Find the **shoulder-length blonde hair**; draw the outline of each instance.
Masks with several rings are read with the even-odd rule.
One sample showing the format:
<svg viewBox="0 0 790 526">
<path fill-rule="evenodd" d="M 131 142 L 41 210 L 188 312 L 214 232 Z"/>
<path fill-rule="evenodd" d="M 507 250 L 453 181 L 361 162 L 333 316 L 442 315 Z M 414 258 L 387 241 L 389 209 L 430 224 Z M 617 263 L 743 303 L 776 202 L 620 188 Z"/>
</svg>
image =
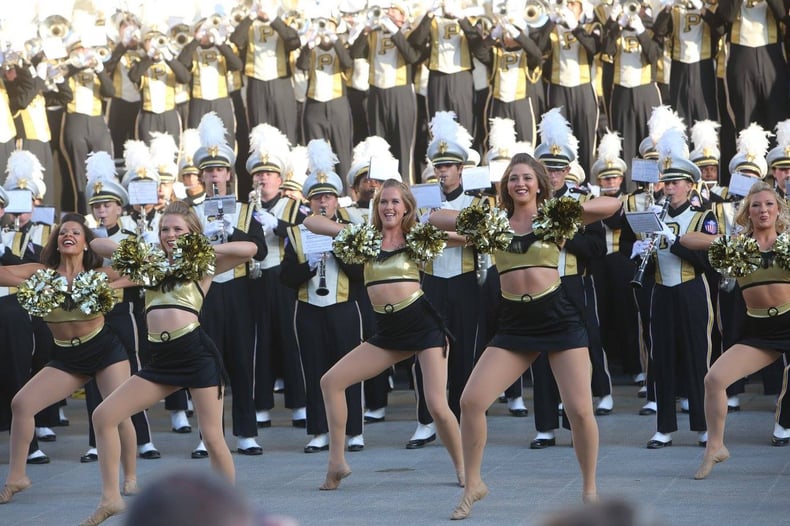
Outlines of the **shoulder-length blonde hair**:
<svg viewBox="0 0 790 526">
<path fill-rule="evenodd" d="M 401 226 L 404 233 L 409 232 L 416 223 L 416 200 L 408 186 L 401 182 L 395 179 L 387 179 L 381 186 L 374 197 L 372 207 L 373 224 L 376 229 L 382 231 L 383 225 L 378 210 L 381 199 L 381 195 L 386 188 L 397 188 L 400 192 L 402 198 L 406 209 L 404 216 L 401 222 Z"/>
<path fill-rule="evenodd" d="M 787 231 L 790 226 L 790 211 L 786 200 L 778 194 L 775 188 L 762 180 L 753 184 L 748 193 L 741 203 L 735 217 L 735 223 L 744 228 L 743 233 L 749 235 L 753 233 L 753 226 L 749 217 L 749 209 L 754 195 L 761 192 L 767 192 L 771 193 L 777 202 L 778 212 L 777 218 L 775 224 L 776 232 L 780 234 Z"/>
<path fill-rule="evenodd" d="M 514 166 L 520 164 L 526 165 L 533 169 L 537 177 L 539 192 L 536 197 L 538 207 L 544 201 L 551 198 L 553 194 L 552 189 L 545 166 L 532 156 L 526 153 L 518 153 L 512 157 L 510 162 L 504 172 L 500 181 L 499 196 L 499 206 L 504 208 L 507 212 L 508 217 L 512 216 L 514 212 L 514 202 L 508 191 L 508 180 Z"/>
</svg>

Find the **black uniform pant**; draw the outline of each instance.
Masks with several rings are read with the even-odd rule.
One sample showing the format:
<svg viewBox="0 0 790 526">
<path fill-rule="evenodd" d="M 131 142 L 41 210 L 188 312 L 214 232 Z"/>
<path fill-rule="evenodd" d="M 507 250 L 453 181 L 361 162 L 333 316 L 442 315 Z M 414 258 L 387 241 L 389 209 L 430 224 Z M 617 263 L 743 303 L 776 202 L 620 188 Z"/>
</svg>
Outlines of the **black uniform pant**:
<svg viewBox="0 0 790 526">
<path fill-rule="evenodd" d="M 141 110 L 137 116 L 136 123 L 136 138 L 150 144 L 152 139 L 151 132 L 165 133 L 171 135 L 179 145 L 182 128 L 182 122 L 178 112 L 175 108 L 161 113 L 157 113 Z"/>
<path fill-rule="evenodd" d="M 670 104 L 684 120 L 689 128 L 697 121 L 707 119 L 718 121 L 718 111 L 716 101 L 716 88 L 715 65 L 712 59 L 707 59 L 692 63 L 684 63 L 673 59 L 671 66 L 669 97 Z"/>
<path fill-rule="evenodd" d="M 672 287 L 655 284 L 651 304 L 651 353 L 654 370 L 657 411 L 657 432 L 671 433 L 677 430 L 676 406 L 677 384 L 678 376 L 686 379 L 686 393 L 688 398 L 691 430 L 700 432 L 707 430 L 704 415 L 704 377 L 707 372 L 711 352 L 710 331 L 713 319 L 707 280 L 703 274 L 691 280 Z"/>
<path fill-rule="evenodd" d="M 134 313 L 134 303 L 128 302 L 123 302 L 116 305 L 112 311 L 105 316 L 105 323 L 116 335 L 126 350 L 130 362 L 131 374 L 135 374 L 141 367 L 137 351 L 145 334 L 145 327 L 142 313 Z M 89 447 L 96 447 L 95 433 L 92 421 L 92 415 L 94 411 L 103 400 L 94 377 L 85 385 L 86 403 L 89 420 Z M 135 432 L 138 446 L 151 442 L 150 428 L 146 411 L 141 411 L 131 416 Z"/>
<path fill-rule="evenodd" d="M 57 196 L 55 178 L 54 161 L 52 153 L 52 148 L 49 142 L 31 139 L 21 139 L 22 149 L 28 150 L 36 156 L 44 169 L 43 174 L 44 181 L 47 189 L 47 193 L 44 197 L 44 203 L 55 205 L 57 204 Z"/>
<path fill-rule="evenodd" d="M 656 84 L 652 82 L 645 85 L 629 88 L 618 85 L 613 85 L 609 112 L 610 118 L 610 125 L 623 136 L 623 157 L 630 166 L 630 160 L 638 156 L 638 145 L 649 133 L 647 124 L 652 112 L 652 108 L 661 104 L 661 98 Z M 635 190 L 635 186 L 630 180 L 630 168 L 623 183 L 628 192 Z"/>
<path fill-rule="evenodd" d="M 359 90 L 351 87 L 346 87 L 346 96 L 348 100 L 351 111 L 352 119 L 352 144 L 355 145 L 367 138 L 369 134 L 368 112 L 367 108 L 368 104 L 368 91 Z"/>
<path fill-rule="evenodd" d="M 340 97 L 329 101 L 321 102 L 308 98 L 304 104 L 303 117 L 303 124 L 304 142 L 308 143 L 311 139 L 324 139 L 329 142 L 339 161 L 337 173 L 343 175 L 347 174 L 350 168 L 352 157 L 352 141 L 353 127 L 350 106 L 347 97 Z M 341 178 L 345 185 L 345 176 Z"/>
<path fill-rule="evenodd" d="M 788 114 L 788 81 L 787 64 L 784 57 L 781 42 L 760 47 L 748 47 L 735 44 L 730 44 L 730 53 L 726 70 L 726 86 L 729 104 L 736 130 L 742 130 L 754 121 L 767 130 L 773 130 L 777 122 L 785 119 Z"/>
<path fill-rule="evenodd" d="M 189 102 L 188 117 L 188 128 L 197 128 L 203 116 L 210 111 L 214 111 L 222 121 L 226 130 L 226 137 L 230 146 L 235 148 L 236 121 L 233 102 L 229 96 L 213 100 L 209 100 L 192 98 Z"/>
<path fill-rule="evenodd" d="M 404 182 L 411 184 L 417 182 L 413 175 L 414 153 L 417 116 L 417 104 L 413 84 L 398 86 L 386 89 L 381 89 L 374 86 L 370 87 L 367 107 L 370 133 L 387 139 L 390 144 L 392 153 L 399 161 L 399 171 Z"/>
<path fill-rule="evenodd" d="M 87 213 L 84 190 L 87 182 L 85 161 L 90 152 L 103 151 L 113 155 L 113 145 L 110 133 L 103 116 L 92 116 L 76 113 L 64 113 L 60 137 L 61 149 L 69 169 L 68 181 L 64 176 L 61 204 L 63 211 L 77 211 L 83 214 Z"/>
<path fill-rule="evenodd" d="M 446 326 L 454 337 L 450 344 L 448 354 L 448 385 L 449 389 L 448 402 L 456 417 L 460 419 L 460 398 L 483 344 L 484 333 L 480 329 L 481 322 L 485 314 L 480 301 L 470 301 L 470 298 L 479 298 L 480 293 L 475 272 L 468 272 L 449 278 L 441 278 L 425 274 L 421 285 L 425 295 L 437 311 L 443 316 Z M 418 397 L 418 419 L 420 423 L 427 424 L 432 422 L 425 400 L 419 363 L 415 360 L 415 373 L 420 381 L 415 384 Z"/>
<path fill-rule="evenodd" d="M 261 123 L 267 123 L 277 128 L 287 136 L 292 145 L 296 145 L 299 141 L 298 131 L 297 106 L 292 83 L 289 77 L 264 81 L 251 77 L 247 77 L 247 111 L 249 127 L 252 128 Z"/>
<path fill-rule="evenodd" d="M 642 287 L 634 289 L 633 294 L 633 301 L 636 306 L 638 313 L 638 333 L 640 353 L 640 358 L 642 365 L 642 369 L 645 374 L 645 384 L 647 387 L 646 397 L 648 401 L 655 402 L 655 374 L 652 362 L 652 355 L 650 350 L 652 345 L 651 335 L 651 300 L 655 283 L 654 276 L 645 276 Z"/>
<path fill-rule="evenodd" d="M 141 108 L 141 101 L 131 102 L 115 97 L 110 100 L 108 111 L 107 121 L 111 136 L 113 145 L 114 157 L 119 159 L 123 158 L 124 144 L 127 140 L 136 139 L 136 133 L 135 122 L 138 114 Z"/>
<path fill-rule="evenodd" d="M 736 155 L 736 141 L 737 131 L 728 108 L 726 84 L 725 80 L 721 78 L 716 78 L 716 96 L 719 119 L 721 126 L 719 130 L 720 155 L 719 174 L 719 180 L 721 184 L 725 185 L 729 184 L 730 177 L 728 165 L 730 159 Z"/>
<path fill-rule="evenodd" d="M 236 195 L 248 196 L 252 188 L 252 179 L 247 172 L 246 165 L 247 155 L 241 152 L 250 152 L 250 130 L 241 90 L 240 88 L 231 92 L 230 95 L 232 101 L 236 126 L 234 131 L 235 135 L 236 155 L 235 170 Z"/>
<path fill-rule="evenodd" d="M 588 174 L 595 158 L 596 130 L 598 119 L 598 103 L 594 87 L 592 83 L 583 84 L 578 86 L 568 87 L 549 83 L 547 95 L 549 107 L 562 107 L 562 112 L 571 125 L 574 134 L 578 140 L 578 152 L 577 161 Z"/>
<path fill-rule="evenodd" d="M 299 354 L 293 322 L 294 309 L 296 294 L 294 290 L 285 286 L 280 283 L 280 267 L 276 266 L 268 269 L 264 269 L 260 278 L 248 281 L 252 291 L 256 329 L 255 360 L 255 382 L 254 397 L 256 410 L 271 410 L 274 406 L 273 385 L 276 377 L 283 377 L 285 386 L 284 401 L 286 408 L 295 409 L 305 406 L 305 387 L 300 364 Z M 275 363 L 281 364 L 279 371 L 275 367 Z"/>
<path fill-rule="evenodd" d="M 338 303 L 325 307 L 317 307 L 299 300 L 295 308 L 295 326 L 306 390 L 306 429 L 308 434 L 312 435 L 329 433 L 324 402 L 320 386 L 320 379 L 336 362 L 361 343 L 362 339 L 361 315 L 356 301 Z M 346 388 L 346 397 L 348 416 L 345 433 L 349 436 L 355 436 L 362 433 L 362 392 L 361 383 Z"/>
<path fill-rule="evenodd" d="M 229 377 L 232 396 L 232 410 L 233 434 L 238 437 L 257 437 L 257 425 L 253 400 L 253 384 L 254 324 L 251 310 L 252 306 L 249 281 L 245 276 L 225 282 L 213 282 L 204 302 L 200 317 L 201 325 L 220 351 Z"/>
<path fill-rule="evenodd" d="M 511 119 L 514 121 L 517 141 L 528 141 L 532 144 L 536 144 L 536 118 L 537 114 L 534 110 L 531 97 L 527 97 L 510 102 L 505 102 L 492 97 L 489 99 L 488 112 L 489 119 L 496 117 Z"/>
<path fill-rule="evenodd" d="M 472 71 L 463 71 L 456 73 L 448 74 L 437 71 L 430 71 L 427 90 L 427 100 L 429 121 L 437 111 L 454 111 L 460 124 L 465 127 L 470 134 L 473 132 L 474 120 L 473 100 L 474 90 Z"/>
</svg>

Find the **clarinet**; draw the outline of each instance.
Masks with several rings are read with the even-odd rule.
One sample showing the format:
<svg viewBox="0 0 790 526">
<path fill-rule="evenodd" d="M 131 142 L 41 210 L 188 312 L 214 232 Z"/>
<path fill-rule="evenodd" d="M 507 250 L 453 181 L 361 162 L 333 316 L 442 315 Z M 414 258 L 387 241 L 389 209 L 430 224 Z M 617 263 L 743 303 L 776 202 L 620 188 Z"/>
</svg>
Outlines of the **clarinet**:
<svg viewBox="0 0 790 526">
<path fill-rule="evenodd" d="M 251 279 L 259 279 L 262 275 L 262 262 L 257 260 L 253 256 L 248 263 L 248 274 Z M 250 193 L 249 200 L 252 205 L 255 212 L 260 211 L 262 207 L 261 200 L 261 196 L 260 183 Z"/>
<path fill-rule="evenodd" d="M 326 252 L 322 254 L 321 259 L 319 263 L 319 283 L 315 293 L 319 296 L 326 296 L 329 294 L 329 290 L 327 286 L 326 275 L 326 260 L 328 256 Z M 327 213 L 325 208 L 321 206 L 320 211 L 320 215 L 325 217 Z"/>
<path fill-rule="evenodd" d="M 643 254 L 641 262 L 633 278 L 630 283 L 633 288 L 642 288 L 646 268 L 653 254 L 656 250 L 655 242 L 656 242 L 658 236 L 654 234 L 649 237 L 651 244 L 649 250 L 644 254 Z M 667 196 L 664 201 L 662 209 L 659 215 L 659 220 L 663 221 L 665 218 L 670 204 L 670 200 Z"/>
</svg>

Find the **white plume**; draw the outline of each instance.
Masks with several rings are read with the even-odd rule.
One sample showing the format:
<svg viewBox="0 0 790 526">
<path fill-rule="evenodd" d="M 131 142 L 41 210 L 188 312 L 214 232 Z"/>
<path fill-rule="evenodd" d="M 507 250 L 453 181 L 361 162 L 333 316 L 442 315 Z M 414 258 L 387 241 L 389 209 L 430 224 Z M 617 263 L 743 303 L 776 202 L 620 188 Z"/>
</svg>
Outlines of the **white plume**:
<svg viewBox="0 0 790 526">
<path fill-rule="evenodd" d="M 473 137 L 465 127 L 458 124 L 456 135 L 454 141 L 465 149 L 470 151 L 473 141 Z"/>
<path fill-rule="evenodd" d="M 684 133 L 680 130 L 676 128 L 672 128 L 667 130 L 663 133 L 656 146 L 659 157 L 658 162 L 660 167 L 665 159 L 678 158 L 688 159 L 689 152 Z"/>
<path fill-rule="evenodd" d="M 323 139 L 313 139 L 307 144 L 308 156 L 308 164 L 310 172 L 316 172 L 333 173 L 335 169 L 335 165 L 339 162 L 338 158 L 327 141 Z"/>
<path fill-rule="evenodd" d="M 157 166 L 152 162 L 149 149 L 143 141 L 137 140 L 127 140 L 124 145 L 124 157 L 126 172 L 123 178 L 122 184 L 127 187 L 129 182 L 136 177 L 158 178 Z"/>
<path fill-rule="evenodd" d="M 561 113 L 561 107 L 555 107 L 542 115 L 538 128 L 542 144 L 551 145 L 560 145 L 568 147 L 574 154 L 574 156 L 578 156 L 578 139 L 573 135 L 571 127 L 569 123 Z"/>
<path fill-rule="evenodd" d="M 455 142 L 458 131 L 459 125 L 455 119 L 456 115 L 454 111 L 440 111 L 435 113 L 429 124 L 432 140 L 445 140 Z"/>
<path fill-rule="evenodd" d="M 607 129 L 598 146 L 598 159 L 608 162 L 612 162 L 620 158 L 623 140 L 619 133 L 615 131 L 614 132 Z"/>
<path fill-rule="evenodd" d="M 740 131 L 737 140 L 737 152 L 756 158 L 760 156 L 764 158 L 768 151 L 769 145 L 769 138 L 772 134 L 764 129 L 759 125 L 755 123 L 751 123 L 748 127 Z"/>
<path fill-rule="evenodd" d="M 100 180 L 107 180 L 117 182 L 117 173 L 114 160 L 110 154 L 104 151 L 89 152 L 86 162 L 86 173 L 89 187 L 93 181 Z"/>
<path fill-rule="evenodd" d="M 790 119 L 788 119 L 777 123 L 775 130 L 776 131 L 777 145 L 784 147 L 790 146 Z"/>
<path fill-rule="evenodd" d="M 511 150 L 511 155 L 515 155 L 517 153 L 526 153 L 533 157 L 534 153 L 534 147 L 530 141 L 519 141 L 515 143 L 512 152 Z"/>
<path fill-rule="evenodd" d="M 516 137 L 515 122 L 511 119 L 495 117 L 490 120 L 490 125 L 488 137 L 489 145 L 491 150 L 506 152 L 509 157 L 513 155 L 516 142 Z"/>
<path fill-rule="evenodd" d="M 681 131 L 685 138 L 685 125 L 682 118 L 673 110 L 667 105 L 662 105 L 654 107 L 648 122 L 649 135 L 654 145 L 657 145 L 662 135 L 669 129 L 676 129 Z"/>
<path fill-rule="evenodd" d="M 250 153 L 258 152 L 260 154 L 268 152 L 283 156 L 290 150 L 290 142 L 285 134 L 283 134 L 277 127 L 264 123 L 255 126 L 250 133 Z"/>
<path fill-rule="evenodd" d="M 394 157 L 390 151 L 390 145 L 384 138 L 377 136 L 370 136 L 356 145 L 353 150 L 353 156 L 352 165 L 359 163 L 365 163 L 369 162 L 371 158 L 375 157 L 380 158 L 393 159 Z"/>
<path fill-rule="evenodd" d="M 172 135 L 166 133 L 154 132 L 150 132 L 152 139 L 150 143 L 150 155 L 154 164 L 158 166 L 170 165 L 174 163 L 178 154 L 178 147 Z"/>
<path fill-rule="evenodd" d="M 696 122 L 691 129 L 691 135 L 692 141 L 695 151 L 704 152 L 704 155 L 711 157 L 719 157 L 719 146 L 718 131 L 720 124 L 712 120 L 701 120 Z"/>
<path fill-rule="evenodd" d="M 297 146 L 292 149 L 288 155 L 288 167 L 286 171 L 289 179 L 299 182 L 300 186 L 304 181 L 309 168 L 308 153 L 306 146 Z"/>
<path fill-rule="evenodd" d="M 192 159 L 195 153 L 200 147 L 200 136 L 198 130 L 191 128 L 183 131 L 181 139 L 181 158 L 186 160 L 188 164 L 192 164 Z"/>
<path fill-rule="evenodd" d="M 227 131 L 222 120 L 215 112 L 211 111 L 203 115 L 198 126 L 198 131 L 200 135 L 201 145 L 206 147 L 215 146 L 226 143 L 226 138 Z"/>
<path fill-rule="evenodd" d="M 19 183 L 23 180 L 32 180 L 39 191 L 36 195 L 42 197 L 46 191 L 46 187 L 43 177 L 43 167 L 38 159 L 32 152 L 25 150 L 15 150 L 10 155 L 8 159 L 6 171 L 8 175 L 4 185 L 5 189 L 19 188 L 24 185 Z"/>
</svg>

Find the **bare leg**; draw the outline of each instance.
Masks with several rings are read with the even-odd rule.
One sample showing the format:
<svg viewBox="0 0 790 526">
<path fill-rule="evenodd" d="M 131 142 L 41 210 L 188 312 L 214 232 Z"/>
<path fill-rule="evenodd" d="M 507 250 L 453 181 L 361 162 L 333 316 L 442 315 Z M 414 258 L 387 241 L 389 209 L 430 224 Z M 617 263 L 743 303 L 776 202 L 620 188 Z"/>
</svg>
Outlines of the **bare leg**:
<svg viewBox="0 0 790 526">
<path fill-rule="evenodd" d="M 26 474 L 26 459 L 28 448 L 34 432 L 34 420 L 35 414 L 52 404 L 67 397 L 77 389 L 87 382 L 86 376 L 72 374 L 50 367 L 44 367 L 20 389 L 14 397 L 11 404 L 12 414 L 11 434 L 9 448 L 9 470 L 4 488 L 0 493 L 0 504 L 4 504 L 10 501 L 14 494 L 27 488 L 31 483 Z"/>
<path fill-rule="evenodd" d="M 708 372 L 705 378 L 705 398 L 704 403 L 708 437 L 705 454 L 701 466 L 693 478 L 698 479 L 706 478 L 716 463 L 722 462 L 729 458 L 729 453 L 723 442 L 727 411 L 727 399 L 726 388 L 734 382 L 772 363 L 779 358 L 780 353 L 773 351 L 766 351 L 739 344 L 730 348 L 719 357 Z"/>
<path fill-rule="evenodd" d="M 456 418 L 448 404 L 446 387 L 447 383 L 447 359 L 443 354 L 442 349 L 437 347 L 422 351 L 418 356 L 423 375 L 423 382 L 427 408 L 434 420 L 439 436 L 447 450 L 454 465 L 458 481 L 461 486 L 465 486 L 465 478 L 460 429 Z"/>
<path fill-rule="evenodd" d="M 571 425 L 573 446 L 583 476 L 583 500 L 597 500 L 596 471 L 599 442 L 598 428 L 594 416 L 592 406 L 592 396 L 590 383 L 591 367 L 588 350 L 584 347 L 549 353 L 549 362 L 557 383 L 565 410 Z"/>
<path fill-rule="evenodd" d="M 364 342 L 347 354 L 323 375 L 320 382 L 325 404 L 330 437 L 330 453 L 326 479 L 320 490 L 335 490 L 339 485 L 341 480 L 349 475 L 351 471 L 344 457 L 345 430 L 347 421 L 347 411 L 345 395 L 345 389 L 351 385 L 372 377 L 394 364 L 413 355 L 415 353 L 384 350 Z"/>
<path fill-rule="evenodd" d="M 495 347 L 489 347 L 484 352 L 472 372 L 461 397 L 461 430 L 465 475 L 465 487 L 463 497 L 451 516 L 452 519 L 463 519 L 468 516 L 475 501 L 482 499 L 487 495 L 488 489 L 481 477 L 482 458 L 487 438 L 487 425 L 485 412 L 502 392 L 518 378 L 531 364 L 538 355 L 534 353 L 519 354 Z"/>
<path fill-rule="evenodd" d="M 135 431 L 130 418 L 125 418 L 118 426 L 121 448 L 121 462 L 124 473 L 124 480 L 123 493 L 131 495 L 137 493 L 136 472 L 136 438 Z M 121 361 L 114 364 L 97 373 L 96 378 L 99 390 L 103 398 L 107 397 L 129 378 L 130 368 L 128 361 Z"/>
<path fill-rule="evenodd" d="M 159 385 L 143 379 L 138 376 L 132 376 L 114 391 L 98 406 L 93 415 L 93 422 L 96 435 L 102 481 L 102 495 L 97 513 L 104 507 L 114 507 L 116 513 L 123 509 L 119 485 L 119 464 L 121 452 L 119 425 L 133 414 L 149 407 L 170 394 L 176 391 L 176 387 Z M 111 516 L 107 515 L 103 520 Z"/>
<path fill-rule="evenodd" d="M 222 424 L 223 408 L 223 399 L 217 396 L 217 386 L 190 390 L 203 440 L 209 453 L 209 457 L 213 469 L 228 480 L 231 484 L 235 483 L 235 468 L 231 454 L 224 437 Z"/>
</svg>

